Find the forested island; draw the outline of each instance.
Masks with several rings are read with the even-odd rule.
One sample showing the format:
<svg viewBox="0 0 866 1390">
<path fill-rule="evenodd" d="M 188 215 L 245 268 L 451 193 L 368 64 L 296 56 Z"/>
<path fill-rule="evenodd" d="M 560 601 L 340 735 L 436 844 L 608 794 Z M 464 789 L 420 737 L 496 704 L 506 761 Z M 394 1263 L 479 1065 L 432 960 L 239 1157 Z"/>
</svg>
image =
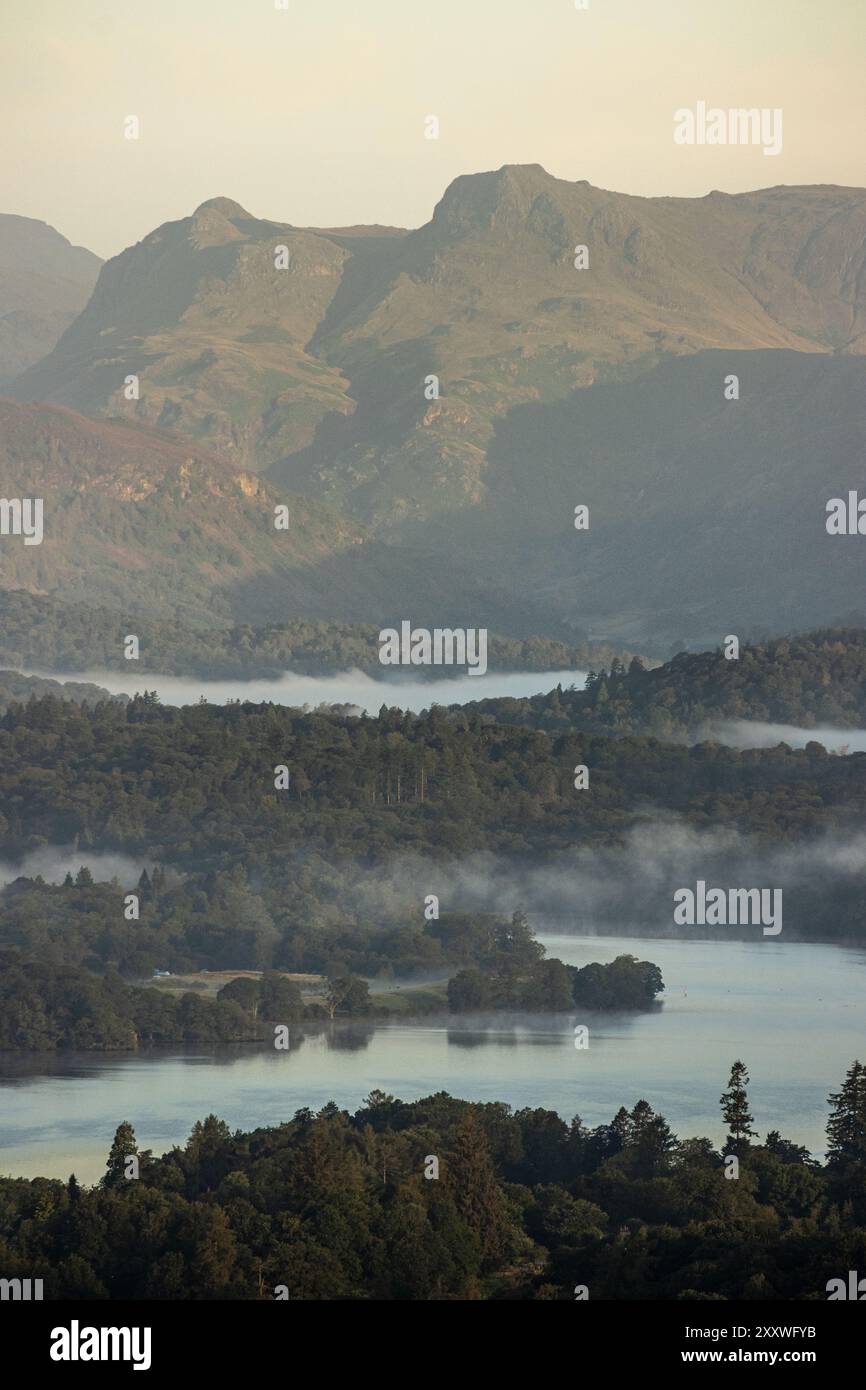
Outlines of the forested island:
<svg viewBox="0 0 866 1390">
<path fill-rule="evenodd" d="M 348 1019 L 369 1021 L 394 1017 L 394 998 L 332 959 L 319 977 L 268 969 L 231 977 L 213 993 L 209 980 L 194 979 L 195 988 L 177 988 L 171 971 L 144 985 L 133 977 L 152 943 L 138 941 L 127 923 L 125 933 L 86 910 L 86 894 L 105 900 L 105 892 L 83 868 L 76 881 L 55 889 L 40 883 L 18 882 L 11 896 L 20 903 L 26 895 L 28 911 L 14 924 L 7 918 L 0 953 L 0 1050 L 45 1052 L 59 1050 L 119 1051 L 169 1043 L 274 1042 L 275 1028 L 291 1029 Z M 653 1007 L 664 986 L 658 966 L 625 954 L 606 965 L 593 963 L 579 969 L 547 956 L 522 912 L 505 921 L 489 915 L 447 917 L 429 924 L 429 941 L 441 969 L 471 961 L 436 988 L 408 989 L 399 1001 L 399 1016 L 509 1012 L 557 1013 L 575 1010 L 639 1010 Z M 40 895 L 50 898 L 58 915 L 54 929 L 45 930 L 38 916 Z M 399 933 L 393 935 L 386 977 L 393 977 L 394 948 L 399 949 Z M 74 924 L 68 935 L 62 925 Z"/>
<path fill-rule="evenodd" d="M 866 1235 L 866 1067 L 854 1061 L 831 1104 L 824 1164 L 774 1130 L 759 1142 L 750 1113 L 747 1066 L 736 1060 L 720 1102 L 728 1137 L 719 1152 L 706 1137 L 680 1139 L 644 1099 L 620 1108 L 610 1122 L 589 1130 L 577 1115 L 569 1124 L 553 1111 L 456 1100 L 443 1091 L 410 1104 L 375 1090 L 354 1114 L 329 1103 L 316 1113 L 303 1109 L 278 1127 L 235 1133 L 213 1114 L 195 1124 L 186 1144 L 160 1157 L 139 1149 L 132 1125 L 119 1123 L 100 1185 L 84 1189 L 76 1180 L 0 1179 L 0 1266 L 6 1279 L 41 1278 L 46 1299 L 375 1300 L 827 1300 L 861 1264 Z"/>
</svg>

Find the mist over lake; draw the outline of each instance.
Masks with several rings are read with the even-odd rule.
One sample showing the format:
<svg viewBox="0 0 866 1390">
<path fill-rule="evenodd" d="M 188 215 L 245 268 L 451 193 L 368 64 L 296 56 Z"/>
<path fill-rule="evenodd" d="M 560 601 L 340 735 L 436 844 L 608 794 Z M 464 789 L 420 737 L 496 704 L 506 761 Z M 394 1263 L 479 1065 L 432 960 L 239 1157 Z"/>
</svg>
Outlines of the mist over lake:
<svg viewBox="0 0 866 1390">
<path fill-rule="evenodd" d="M 549 691 L 558 685 L 584 687 L 587 671 L 509 672 L 489 671 L 483 676 L 464 675 L 434 680 L 391 678 L 379 681 L 357 669 L 325 677 L 304 676 L 286 670 L 278 679 L 234 680 L 203 680 L 198 678 L 133 671 L 128 676 L 105 670 L 70 673 L 28 671 L 33 675 L 50 674 L 54 680 L 94 683 L 115 694 L 129 694 L 154 689 L 163 704 L 177 706 L 196 704 L 203 696 L 209 703 L 222 704 L 232 699 L 255 703 L 270 702 L 286 706 L 348 705 L 374 716 L 383 704 L 418 713 L 434 704 L 451 705 L 495 697 L 525 697 Z"/>
</svg>

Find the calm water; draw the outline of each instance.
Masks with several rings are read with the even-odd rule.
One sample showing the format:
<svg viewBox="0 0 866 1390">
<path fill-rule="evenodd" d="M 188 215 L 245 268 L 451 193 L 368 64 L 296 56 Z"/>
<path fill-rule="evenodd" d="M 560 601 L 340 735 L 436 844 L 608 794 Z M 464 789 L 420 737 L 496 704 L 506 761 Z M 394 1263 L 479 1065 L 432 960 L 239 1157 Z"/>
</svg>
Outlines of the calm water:
<svg viewBox="0 0 866 1390">
<path fill-rule="evenodd" d="M 133 1056 L 14 1057 L 0 1054 L 0 1174 L 67 1176 L 73 1169 L 83 1182 L 99 1178 L 115 1127 L 123 1118 L 133 1122 L 140 1145 L 160 1153 L 186 1138 L 194 1120 L 214 1111 L 234 1128 L 280 1123 L 301 1106 L 319 1107 L 330 1099 L 353 1111 L 374 1086 L 408 1100 L 443 1088 L 460 1097 L 554 1108 L 568 1120 L 577 1112 L 591 1126 L 609 1120 L 619 1105 L 645 1097 L 682 1136 L 702 1134 L 721 1140 L 718 1100 L 734 1060 L 741 1056 L 750 1068 L 752 1107 L 760 1134 L 773 1127 L 819 1154 L 823 1149 L 827 1094 L 838 1087 L 853 1058 L 866 1059 L 866 951 L 767 939 L 754 942 L 705 942 L 546 936 L 548 952 L 577 965 L 630 951 L 659 963 L 667 986 L 662 1009 L 647 1015 L 533 1017 L 339 1028 L 309 1035 L 289 1054 L 255 1048 L 228 1049 L 214 1056 L 196 1048 Z M 572 1029 L 585 1020 L 590 1026 L 590 1049 L 575 1050 Z"/>
</svg>

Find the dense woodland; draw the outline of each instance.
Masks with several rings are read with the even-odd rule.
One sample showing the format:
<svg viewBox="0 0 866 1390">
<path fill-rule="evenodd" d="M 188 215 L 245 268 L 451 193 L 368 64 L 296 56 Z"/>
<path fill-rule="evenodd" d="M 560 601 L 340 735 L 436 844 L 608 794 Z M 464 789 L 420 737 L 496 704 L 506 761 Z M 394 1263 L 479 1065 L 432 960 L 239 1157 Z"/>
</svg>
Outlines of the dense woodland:
<svg viewBox="0 0 866 1390">
<path fill-rule="evenodd" d="M 802 726 L 864 727 L 866 723 L 866 629 L 845 627 L 742 646 L 738 659 L 727 659 L 722 651 L 678 654 L 667 663 L 648 670 L 637 656 L 626 664 L 618 659 L 591 673 L 584 690 L 558 688 L 552 692 L 523 699 L 507 698 L 490 699 L 462 707 L 468 712 L 490 713 L 499 723 L 527 725 L 554 734 L 577 730 L 618 735 L 645 734 L 664 739 L 697 739 L 709 737 L 720 723 L 739 719 Z"/>
<path fill-rule="evenodd" d="M 203 628 L 77 604 L 65 604 L 51 597 L 18 590 L 0 590 L 0 666 L 72 672 L 107 668 L 127 674 L 133 691 L 143 672 L 241 680 L 275 678 L 288 669 L 301 675 L 320 676 L 358 669 L 378 678 L 386 673 L 379 660 L 378 628 L 371 625 L 299 620 L 263 626 L 239 625 Z M 544 636 L 512 638 L 489 633 L 488 660 L 490 670 L 585 670 L 590 665 L 632 656 L 621 647 L 589 642 L 579 633 L 568 642 Z M 130 632 L 139 635 L 142 655 L 134 665 L 124 658 L 124 636 Z M 412 667 L 412 679 L 441 679 L 449 673 L 440 668 Z"/>
<path fill-rule="evenodd" d="M 189 990 L 177 996 L 139 984 L 160 957 L 184 968 L 220 968 L 214 948 L 224 951 L 234 969 L 247 968 L 246 955 L 266 955 L 274 940 L 245 920 L 232 932 L 232 914 L 243 898 L 229 899 L 226 924 L 212 933 L 200 920 L 187 939 L 161 932 L 158 941 L 146 921 L 133 925 L 118 914 L 119 891 L 96 883 L 84 868 L 75 881 L 56 887 L 21 879 L 0 898 L 0 1050 L 120 1050 L 165 1043 L 216 1043 L 273 1040 L 273 1022 L 297 1029 L 300 1025 L 344 1018 L 375 1018 L 378 1007 L 367 982 L 349 968 L 345 958 L 387 979 L 417 970 L 444 976 L 455 970 L 445 997 L 435 992 L 411 992 L 405 1012 L 489 1012 L 502 1009 L 547 1012 L 583 1009 L 648 1009 L 665 987 L 658 966 L 624 955 L 607 965 L 591 964 L 579 969 L 546 957 L 524 914 L 516 911 L 510 920 L 487 914 L 452 914 L 424 925 L 425 931 L 382 930 L 372 938 L 360 935 L 352 953 L 346 952 L 324 931 L 301 966 L 324 974 L 323 1000 L 304 999 L 297 984 L 278 970 L 265 967 L 257 978 L 239 977 L 222 986 L 215 1001 Z M 146 907 L 161 890 L 162 874 L 144 874 L 137 890 Z M 183 957 L 198 946 L 196 960 Z"/>
<path fill-rule="evenodd" d="M 783 840 L 857 823 L 866 808 L 866 754 L 831 756 L 819 745 L 742 751 L 710 743 L 679 747 L 648 738 L 561 734 L 497 725 L 489 716 L 434 708 L 420 717 L 383 706 L 378 718 L 340 716 L 270 705 L 161 707 L 155 696 L 146 694 L 124 705 L 104 701 L 93 708 L 65 704 L 51 696 L 8 709 L 0 722 L 0 854 L 10 859 L 49 843 L 122 850 L 187 867 L 224 866 L 241 854 L 248 866 L 297 848 L 342 853 L 369 864 L 400 848 L 445 854 L 488 849 L 520 854 L 586 843 L 612 843 L 648 806 L 683 815 L 697 827 L 714 824 Z M 588 768 L 590 787 L 575 790 L 575 767 Z M 276 769 L 283 767 L 290 784 L 277 790 Z"/>
<path fill-rule="evenodd" d="M 720 1103 L 728 1137 L 720 1153 L 706 1138 L 678 1139 L 644 1099 L 591 1131 L 576 1116 L 569 1125 L 554 1112 L 495 1103 L 468 1104 L 443 1092 L 409 1104 L 374 1091 L 354 1115 L 329 1104 L 316 1114 L 304 1109 L 279 1127 L 234 1133 L 213 1115 L 195 1124 L 187 1143 L 160 1158 L 139 1150 L 132 1125 L 119 1124 L 100 1186 L 86 1190 L 75 1181 L 0 1179 L 0 1265 L 6 1278 L 42 1278 L 47 1299 L 560 1300 L 827 1300 L 829 1283 L 863 1267 L 866 1254 L 866 1068 L 855 1061 L 831 1102 L 826 1162 L 822 1165 L 774 1130 L 759 1143 L 749 1106 L 747 1067 L 736 1061 Z"/>
<path fill-rule="evenodd" d="M 748 884 L 734 853 L 790 852 L 794 863 L 807 848 L 859 831 L 866 806 L 866 755 L 833 756 L 818 745 L 742 752 L 711 743 L 689 747 L 643 738 L 545 732 L 494 724 L 489 716 L 436 709 L 421 717 L 385 709 L 375 718 L 314 714 L 273 706 L 163 708 L 151 695 L 124 704 L 68 705 L 51 696 L 10 708 L 0 719 L 0 859 L 13 862 L 54 845 L 127 854 L 140 883 L 140 920 L 125 920 L 121 883 L 13 881 L 0 895 L 0 944 L 58 970 L 68 965 L 99 973 L 113 968 L 132 981 L 159 969 L 280 970 L 363 976 L 442 976 L 477 967 L 490 926 L 484 914 L 467 910 L 454 889 L 439 923 L 424 920 L 424 894 L 448 891 L 454 863 L 485 854 L 491 884 L 502 866 L 573 870 L 575 852 L 603 853 L 607 880 L 620 883 L 624 899 L 610 909 L 612 927 L 635 902 L 622 849 L 632 830 L 661 815 L 675 818 L 707 846 L 701 862 Z M 831 854 L 785 897 L 785 934 L 859 941 L 866 927 L 862 873 L 840 873 Z M 638 896 L 640 919 L 670 931 L 673 884 L 662 877 Z M 717 857 L 720 826 L 735 838 L 729 866 Z M 573 773 L 578 764 L 589 768 L 589 788 L 575 790 Z M 275 788 L 276 767 L 288 768 L 288 788 Z"/>
</svg>

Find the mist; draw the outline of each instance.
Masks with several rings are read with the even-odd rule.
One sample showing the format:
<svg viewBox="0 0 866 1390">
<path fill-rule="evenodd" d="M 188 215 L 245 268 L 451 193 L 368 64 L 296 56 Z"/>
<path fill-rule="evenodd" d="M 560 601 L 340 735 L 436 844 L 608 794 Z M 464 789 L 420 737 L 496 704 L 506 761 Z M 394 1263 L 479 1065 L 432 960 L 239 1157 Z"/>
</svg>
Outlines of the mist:
<svg viewBox="0 0 866 1390">
<path fill-rule="evenodd" d="M 583 687 L 586 671 L 511 672 L 489 671 L 482 677 L 463 675 L 432 680 L 406 679 L 375 679 L 361 670 L 355 669 L 329 676 L 315 677 L 286 672 L 276 679 L 236 680 L 223 679 L 205 680 L 194 677 L 164 675 L 136 671 L 127 676 L 105 670 L 70 673 L 50 672 L 51 679 L 93 683 L 116 695 L 155 690 L 163 704 L 177 706 L 197 704 L 203 696 L 209 703 L 223 704 L 230 699 L 256 703 L 269 702 L 292 707 L 347 706 L 351 712 L 376 715 L 383 704 L 418 714 L 433 704 L 447 705 L 500 697 L 522 698 L 548 692 L 558 685 Z M 38 675 L 45 674 L 30 669 L 23 674 Z"/>
<path fill-rule="evenodd" d="M 68 872 L 74 877 L 82 866 L 86 866 L 97 882 L 106 882 L 116 878 L 123 887 L 135 887 L 144 867 L 152 870 L 153 864 L 114 852 L 98 852 L 49 846 L 31 852 L 18 862 L 0 861 L 0 889 L 20 877 L 33 878 L 40 876 L 48 883 L 61 884 Z"/>
<path fill-rule="evenodd" d="M 785 743 L 794 748 L 803 748 L 810 742 L 821 743 L 829 752 L 840 753 L 866 752 L 866 729 L 836 728 L 829 726 L 819 726 L 807 728 L 779 723 L 767 723 L 758 721 L 738 720 L 734 721 L 723 721 L 713 725 L 712 736 L 716 741 L 740 748 L 763 748 Z"/>
<path fill-rule="evenodd" d="M 781 888 L 784 895 L 783 936 L 791 940 L 832 936 L 841 940 L 852 933 L 846 926 L 866 895 L 866 831 L 829 834 L 788 847 L 741 834 L 734 829 L 699 830 L 679 817 L 648 814 L 617 847 L 578 847 L 540 863 L 521 862 L 484 852 L 440 865 L 419 856 L 402 855 L 383 870 L 355 871 L 344 888 L 357 916 L 400 917 L 410 903 L 421 925 L 424 898 L 431 893 L 439 898 L 440 912 L 484 912 L 507 915 L 522 907 L 536 931 L 691 937 L 746 936 L 761 939 L 761 926 L 687 927 L 673 924 L 673 893 L 702 879 L 717 887 Z"/>
</svg>

